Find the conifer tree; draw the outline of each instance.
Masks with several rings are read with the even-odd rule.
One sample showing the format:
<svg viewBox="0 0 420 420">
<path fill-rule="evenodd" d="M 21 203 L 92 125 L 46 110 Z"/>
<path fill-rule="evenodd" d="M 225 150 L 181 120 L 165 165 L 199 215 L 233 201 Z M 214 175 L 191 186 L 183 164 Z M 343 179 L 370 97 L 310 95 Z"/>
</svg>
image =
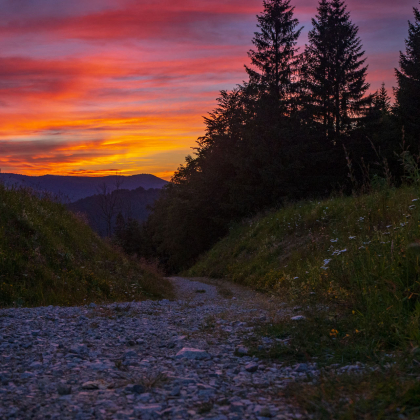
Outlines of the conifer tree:
<svg viewBox="0 0 420 420">
<path fill-rule="evenodd" d="M 271 94 L 282 105 L 283 111 L 287 110 L 295 85 L 293 76 L 296 72 L 298 63 L 297 56 L 298 47 L 296 48 L 297 41 L 302 29 L 296 29 L 300 22 L 293 17 L 294 11 L 294 7 L 290 6 L 290 0 L 264 0 L 264 10 L 263 14 L 257 16 L 258 24 L 257 26 L 261 32 L 255 32 L 253 43 L 256 49 L 248 52 L 252 64 L 257 70 L 245 66 L 250 78 L 250 84 L 257 84 L 263 92 Z"/>
<path fill-rule="evenodd" d="M 373 96 L 373 103 L 375 110 L 385 114 L 390 112 L 391 108 L 391 99 L 385 87 L 385 83 L 382 83 L 381 87 L 378 91 L 377 90 Z"/>
<path fill-rule="evenodd" d="M 408 38 L 406 41 L 406 53 L 400 52 L 400 69 L 396 69 L 396 73 L 398 84 L 396 91 L 396 95 L 398 110 L 405 128 L 406 133 L 414 139 L 418 143 L 420 136 L 420 11 L 414 7 L 414 23 L 409 22 L 409 27 Z"/>
<path fill-rule="evenodd" d="M 309 43 L 306 47 L 305 54 L 305 63 L 303 67 L 303 83 L 306 88 L 306 104 L 314 121 L 322 125 L 327 135 L 335 144 L 342 134 L 349 131 L 356 120 L 361 116 L 370 104 L 372 97 L 363 97 L 370 86 L 366 81 L 367 66 L 365 66 L 364 52 L 358 33 L 358 27 L 350 21 L 350 15 L 344 2 L 339 0 L 321 0 L 318 7 L 318 15 L 312 20 L 313 28 L 309 33 Z"/>
</svg>

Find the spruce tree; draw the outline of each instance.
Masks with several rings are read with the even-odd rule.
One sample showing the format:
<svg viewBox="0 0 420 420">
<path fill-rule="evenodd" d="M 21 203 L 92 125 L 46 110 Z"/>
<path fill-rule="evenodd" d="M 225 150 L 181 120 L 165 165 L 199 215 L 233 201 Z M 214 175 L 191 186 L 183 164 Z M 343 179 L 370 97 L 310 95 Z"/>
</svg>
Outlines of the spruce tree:
<svg viewBox="0 0 420 420">
<path fill-rule="evenodd" d="M 417 143 L 417 148 L 420 137 L 420 11 L 414 7 L 414 23 L 409 22 L 409 29 L 408 38 L 406 41 L 406 53 L 400 52 L 400 69 L 396 69 L 396 73 L 398 84 L 396 91 L 397 107 L 406 132 L 410 139 Z"/>
<path fill-rule="evenodd" d="M 294 7 L 290 6 L 290 0 L 264 0 L 264 10 L 263 14 L 257 16 L 259 32 L 255 32 L 253 42 L 257 50 L 249 50 L 248 55 L 255 70 L 245 66 L 250 78 L 250 84 L 257 84 L 262 92 L 271 94 L 278 102 L 284 112 L 289 108 L 290 98 L 293 92 L 295 86 L 293 76 L 296 73 L 298 64 L 297 55 L 298 48 L 296 47 L 297 41 L 302 29 L 297 29 L 299 22 L 294 16 Z"/>
<path fill-rule="evenodd" d="M 385 87 L 385 83 L 382 83 L 381 87 L 378 91 L 377 90 L 373 96 L 373 103 L 374 109 L 378 111 L 383 114 L 386 114 L 390 112 L 391 108 L 391 99 Z"/>
<path fill-rule="evenodd" d="M 365 66 L 364 52 L 358 33 L 358 27 L 350 21 L 350 15 L 344 2 L 339 0 L 321 0 L 318 7 L 318 15 L 312 20 L 313 28 L 309 33 L 309 43 L 306 47 L 302 78 L 303 84 L 306 88 L 306 106 L 314 122 L 322 125 L 325 132 L 330 139 L 335 144 L 344 132 L 348 132 L 369 106 L 372 98 L 364 96 L 369 87 L 366 81 L 367 66 Z"/>
</svg>

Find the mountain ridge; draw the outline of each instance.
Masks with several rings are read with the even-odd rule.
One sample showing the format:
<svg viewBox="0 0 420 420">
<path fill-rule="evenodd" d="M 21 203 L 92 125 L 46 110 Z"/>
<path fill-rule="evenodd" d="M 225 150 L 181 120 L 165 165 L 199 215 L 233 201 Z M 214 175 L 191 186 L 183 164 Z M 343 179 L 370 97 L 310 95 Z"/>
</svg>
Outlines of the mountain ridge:
<svg viewBox="0 0 420 420">
<path fill-rule="evenodd" d="M 117 189 L 117 182 L 120 182 L 120 187 L 129 190 L 134 190 L 141 187 L 147 190 L 152 188 L 157 190 L 162 188 L 169 182 L 150 174 L 140 174 L 127 176 L 119 175 L 111 175 L 98 177 L 51 175 L 33 176 L 10 173 L 0 173 L 0 182 L 3 182 L 6 187 L 27 187 L 37 191 L 51 193 L 57 195 L 60 201 L 70 203 L 75 202 L 81 199 L 98 194 L 99 187 L 105 183 L 109 192 L 111 192 Z"/>
</svg>

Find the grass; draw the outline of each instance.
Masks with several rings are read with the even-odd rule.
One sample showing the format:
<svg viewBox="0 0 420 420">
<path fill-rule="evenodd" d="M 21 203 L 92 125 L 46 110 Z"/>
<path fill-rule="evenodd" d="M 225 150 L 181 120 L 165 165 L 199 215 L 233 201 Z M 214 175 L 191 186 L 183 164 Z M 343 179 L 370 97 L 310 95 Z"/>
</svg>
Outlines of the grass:
<svg viewBox="0 0 420 420">
<path fill-rule="evenodd" d="M 416 420 L 420 418 L 420 382 L 419 378 L 420 370 L 417 365 L 408 364 L 406 359 L 392 366 L 380 367 L 375 370 L 357 375 L 329 373 L 324 373 L 316 386 L 304 383 L 295 383 L 288 386 L 284 391 L 284 395 L 293 401 L 298 406 L 304 409 L 316 419 L 346 420 L 361 419 L 366 420 L 389 419 L 405 419 Z"/>
<path fill-rule="evenodd" d="M 360 375 L 344 375 L 326 374 L 316 383 L 299 383 L 289 387 L 288 395 L 317 419 L 403 419 L 420 418 L 420 356 L 420 188 L 416 186 L 404 186 L 400 188 L 382 188 L 369 194 L 349 197 L 334 197 L 321 201 L 308 201 L 291 204 L 282 209 L 265 213 L 232 227 L 230 234 L 199 260 L 186 274 L 194 277 L 206 276 L 233 281 L 283 298 L 292 305 L 299 305 L 302 309 L 295 313 L 305 315 L 305 320 L 293 322 L 288 315 L 267 325 L 260 325 L 258 337 L 247 343 L 254 354 L 262 358 L 276 358 L 288 363 L 317 362 L 320 367 L 334 364 L 347 365 L 362 362 L 366 367 L 381 366 L 380 370 L 373 373 L 369 370 Z M 273 338 L 272 344 L 264 347 L 263 337 Z"/>
<path fill-rule="evenodd" d="M 79 218 L 70 212 L 62 205 L 47 197 L 40 198 L 27 189 L 7 189 L 0 184 L 0 306 L 78 305 L 93 302 L 129 301 L 171 296 L 171 286 L 157 271 L 143 263 L 127 257 L 100 238 Z"/>
<path fill-rule="evenodd" d="M 399 189 L 386 189 L 358 197 L 339 197 L 317 202 L 303 202 L 290 205 L 283 209 L 259 216 L 234 227 L 229 235 L 204 256 L 187 274 L 193 276 L 207 276 L 226 279 L 258 289 L 283 296 L 288 300 L 310 308 L 310 313 L 318 312 L 319 308 L 328 308 L 329 315 L 337 319 L 333 332 L 338 340 L 359 340 L 358 336 L 375 338 L 374 348 L 378 349 L 405 346 L 409 343 L 420 344 L 420 264 L 420 190 L 413 187 L 404 187 Z"/>
</svg>

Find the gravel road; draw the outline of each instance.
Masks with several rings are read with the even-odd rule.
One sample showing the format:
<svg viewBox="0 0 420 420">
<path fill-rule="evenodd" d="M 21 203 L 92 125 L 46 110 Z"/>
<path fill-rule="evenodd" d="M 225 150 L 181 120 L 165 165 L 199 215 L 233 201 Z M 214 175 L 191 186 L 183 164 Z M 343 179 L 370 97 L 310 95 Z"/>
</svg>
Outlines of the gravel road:
<svg viewBox="0 0 420 420">
<path fill-rule="evenodd" d="M 190 280 L 178 277 L 171 279 L 177 292 L 177 300 L 149 301 L 101 306 L 93 304 L 82 307 L 53 307 L 0 309 L 0 419 L 208 419 L 229 420 L 274 418 L 285 419 L 309 418 L 289 405 L 281 397 L 281 390 L 288 382 L 318 375 L 316 367 L 309 365 L 284 366 L 279 362 L 262 361 L 247 355 L 246 340 L 253 335 L 255 326 L 268 322 L 278 315 L 289 317 L 288 310 L 282 304 L 250 290 L 201 279 Z M 262 338 L 262 346 L 270 345 L 270 338 Z"/>
</svg>

